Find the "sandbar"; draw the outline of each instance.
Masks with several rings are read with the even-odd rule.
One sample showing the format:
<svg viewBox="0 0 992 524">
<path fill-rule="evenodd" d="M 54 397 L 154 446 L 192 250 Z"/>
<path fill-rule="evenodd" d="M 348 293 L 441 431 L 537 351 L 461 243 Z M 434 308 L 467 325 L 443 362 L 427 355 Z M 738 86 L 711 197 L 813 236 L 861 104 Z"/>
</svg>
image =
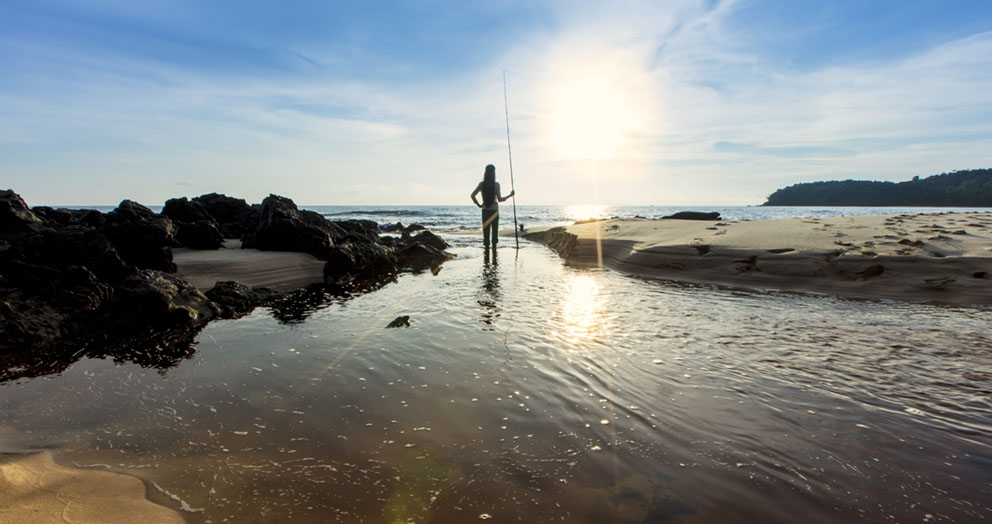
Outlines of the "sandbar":
<svg viewBox="0 0 992 524">
<path fill-rule="evenodd" d="M 689 282 L 719 284 L 745 288 L 812 292 L 851 297 L 887 299 L 955 304 L 992 305 L 992 212 L 851 216 L 741 221 L 706 221 L 634 218 L 605 220 L 529 231 L 527 238 L 549 244 L 568 264 L 583 267 L 602 267 L 644 277 Z"/>
<path fill-rule="evenodd" d="M 113 472 L 65 468 L 54 463 L 50 452 L 28 454 L 0 454 L 0 522 L 35 523 L 148 523 L 181 524 L 185 521 L 177 512 L 147 500 L 145 485 L 138 478 Z"/>
<path fill-rule="evenodd" d="M 202 291 L 210 290 L 217 281 L 235 281 L 251 287 L 266 287 L 286 292 L 305 287 L 310 284 L 323 282 L 323 269 L 325 262 L 307 253 L 274 251 L 263 251 L 252 249 L 241 249 L 241 241 L 234 239 L 229 239 L 224 241 L 224 247 L 216 250 L 196 250 L 185 248 L 173 249 L 173 260 L 177 266 L 177 276 L 189 282 Z"/>
</svg>

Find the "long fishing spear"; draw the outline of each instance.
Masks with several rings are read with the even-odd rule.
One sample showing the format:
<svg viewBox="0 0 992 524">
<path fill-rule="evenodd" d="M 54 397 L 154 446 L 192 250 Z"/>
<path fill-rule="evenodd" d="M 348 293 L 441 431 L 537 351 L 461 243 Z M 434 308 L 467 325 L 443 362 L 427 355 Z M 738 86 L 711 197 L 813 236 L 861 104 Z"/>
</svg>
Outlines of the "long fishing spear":
<svg viewBox="0 0 992 524">
<path fill-rule="evenodd" d="M 505 70 L 503 70 L 504 96 L 504 105 L 506 117 L 507 138 L 510 173 L 511 177 L 511 192 L 514 196 L 512 198 L 514 221 L 514 232 L 516 245 L 516 249 L 519 249 L 519 241 L 518 234 L 517 217 L 515 203 L 515 191 L 513 175 L 512 160 L 512 151 L 510 143 L 510 134 L 506 82 L 506 77 Z"/>
</svg>

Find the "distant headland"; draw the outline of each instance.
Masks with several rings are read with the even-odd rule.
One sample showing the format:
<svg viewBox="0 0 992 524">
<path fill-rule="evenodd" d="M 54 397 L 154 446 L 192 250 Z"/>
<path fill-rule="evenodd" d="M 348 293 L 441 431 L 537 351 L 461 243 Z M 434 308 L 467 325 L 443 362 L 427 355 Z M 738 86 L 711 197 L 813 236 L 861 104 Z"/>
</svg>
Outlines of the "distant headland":
<svg viewBox="0 0 992 524">
<path fill-rule="evenodd" d="M 777 190 L 769 196 L 763 206 L 889 206 L 922 207 L 992 207 L 992 169 L 977 169 L 943 173 L 923 178 L 917 176 L 910 180 L 902 182 L 848 180 L 801 183 Z"/>
</svg>

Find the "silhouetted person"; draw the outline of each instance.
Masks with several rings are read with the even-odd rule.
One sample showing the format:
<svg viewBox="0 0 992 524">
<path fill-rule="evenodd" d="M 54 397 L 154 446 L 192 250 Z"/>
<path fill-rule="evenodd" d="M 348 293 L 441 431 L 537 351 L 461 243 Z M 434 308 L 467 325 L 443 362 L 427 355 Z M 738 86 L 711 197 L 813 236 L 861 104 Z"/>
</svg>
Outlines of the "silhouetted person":
<svg viewBox="0 0 992 524">
<path fill-rule="evenodd" d="M 482 209 L 483 235 L 484 247 L 488 249 L 491 237 L 494 250 L 498 241 L 498 224 L 499 210 L 498 203 L 503 202 L 514 196 L 515 190 L 505 197 L 501 196 L 500 184 L 495 180 L 495 165 L 489 164 L 485 168 L 483 181 L 479 183 L 471 195 L 473 202 Z M 477 201 L 476 196 L 481 191 L 483 198 L 482 205 Z"/>
</svg>

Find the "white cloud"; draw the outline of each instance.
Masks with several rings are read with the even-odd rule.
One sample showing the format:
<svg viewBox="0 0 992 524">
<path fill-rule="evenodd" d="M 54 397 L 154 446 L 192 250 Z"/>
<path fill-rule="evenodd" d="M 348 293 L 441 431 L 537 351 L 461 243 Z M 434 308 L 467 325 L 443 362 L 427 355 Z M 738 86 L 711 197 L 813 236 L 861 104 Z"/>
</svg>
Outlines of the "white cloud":
<svg viewBox="0 0 992 524">
<path fill-rule="evenodd" d="M 108 204 L 127 197 L 155 205 L 174 195 L 174 180 L 188 181 L 189 195 L 218 190 L 256 201 L 273 191 L 307 204 L 463 204 L 486 163 L 497 163 L 501 180 L 507 180 L 502 71 L 507 69 L 515 177 L 521 203 L 756 204 L 778 187 L 804 180 L 858 177 L 899 179 L 960 168 L 988 166 L 992 135 L 992 33 L 979 34 L 888 63 L 836 65 L 813 71 L 783 70 L 746 51 L 749 43 L 723 29 L 736 4 L 689 1 L 635 6 L 558 4 L 552 29 L 529 35 L 503 54 L 472 69 L 397 85 L 335 74 L 336 67 L 310 67 L 273 77 L 188 69 L 159 62 L 6 41 L 0 48 L 17 49 L 19 90 L 0 90 L 0 137 L 8 153 L 0 163 L 2 177 L 33 204 Z M 561 146 L 553 120 L 580 104 L 558 105 L 574 82 L 586 82 L 605 98 L 612 89 L 618 98 L 598 108 L 637 116 L 611 123 L 624 135 L 606 154 L 587 155 Z M 340 61 L 308 50 L 305 55 L 323 64 Z M 585 121 L 577 117 L 567 127 L 581 127 Z M 51 77 L 53 63 L 62 77 Z"/>
</svg>

